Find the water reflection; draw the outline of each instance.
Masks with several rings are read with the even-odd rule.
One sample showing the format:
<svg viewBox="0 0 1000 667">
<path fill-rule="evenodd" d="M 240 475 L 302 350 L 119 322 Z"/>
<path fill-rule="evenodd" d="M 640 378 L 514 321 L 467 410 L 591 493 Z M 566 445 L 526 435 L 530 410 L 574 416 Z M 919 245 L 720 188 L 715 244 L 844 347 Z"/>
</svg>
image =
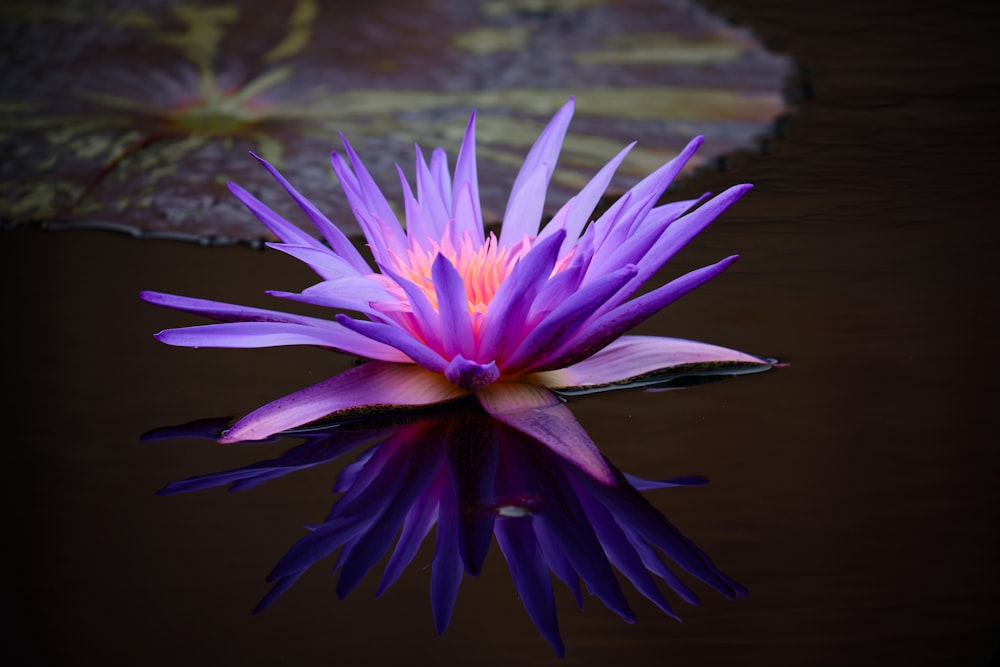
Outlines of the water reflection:
<svg viewBox="0 0 1000 667">
<path fill-rule="evenodd" d="M 248 489 L 289 473 L 328 463 L 349 452 L 358 452 L 354 461 L 342 469 L 333 489 L 340 494 L 326 519 L 290 548 L 267 578 L 273 586 L 254 611 L 266 609 L 312 565 L 336 552 L 337 596 L 346 596 L 388 552 L 377 595 L 382 593 L 398 579 L 435 526 L 430 599 L 438 632 L 443 632 L 450 620 L 463 574 L 479 575 L 494 537 L 507 563 L 517 591 L 529 615 L 561 657 L 565 648 L 559 635 L 551 573 L 568 586 L 583 607 L 581 579 L 587 590 L 629 623 L 635 619 L 613 571 L 618 570 L 643 595 L 669 615 L 677 618 L 654 580 L 658 577 L 684 601 L 697 605 L 699 599 L 670 568 L 680 568 L 728 598 L 744 597 L 746 590 L 717 569 L 702 551 L 683 536 L 639 491 L 705 482 L 696 477 L 654 482 L 625 474 L 611 466 L 616 481 L 611 485 L 602 484 L 533 438 L 495 421 L 473 401 L 433 411 L 406 414 L 405 419 L 354 421 L 294 433 L 305 441 L 276 457 L 237 469 L 194 477 L 166 485 L 159 493 L 173 494 L 226 485 L 233 491 Z M 147 433 L 143 440 L 185 436 L 217 437 L 229 420 L 211 419 Z"/>
</svg>

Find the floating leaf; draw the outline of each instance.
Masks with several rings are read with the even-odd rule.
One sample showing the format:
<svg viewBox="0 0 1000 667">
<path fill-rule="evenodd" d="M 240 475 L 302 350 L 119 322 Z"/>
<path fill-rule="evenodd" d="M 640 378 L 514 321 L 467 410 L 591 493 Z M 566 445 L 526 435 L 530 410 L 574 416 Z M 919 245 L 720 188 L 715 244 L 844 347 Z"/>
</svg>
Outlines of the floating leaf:
<svg viewBox="0 0 1000 667">
<path fill-rule="evenodd" d="M 791 62 L 768 52 L 745 31 L 733 29 L 686 0 L 636 0 L 612 3 L 591 0 L 473 1 L 462 3 L 428 0 L 401 8 L 393 3 L 267 3 L 250 0 L 174 3 L 95 0 L 85 11 L 67 0 L 43 7 L 26 1 L 6 3 L 0 12 L 5 77 L 0 81 L 1 219 L 7 224 L 49 221 L 112 225 L 136 232 L 253 241 L 266 233 L 229 195 L 224 184 L 233 179 L 294 220 L 296 211 L 247 153 L 252 149 L 280 166 L 291 182 L 349 232 L 358 232 L 326 161 L 343 130 L 381 184 L 394 182 L 394 162 L 410 169 L 413 143 L 444 146 L 453 155 L 470 108 L 479 109 L 479 167 L 484 209 L 496 216 L 502 209 L 518 163 L 548 118 L 569 96 L 577 96 L 577 112 L 550 195 L 550 207 L 561 202 L 626 142 L 640 140 L 612 186 L 628 185 L 674 154 L 694 133 L 706 135 L 705 155 L 718 155 L 752 143 L 786 109 L 781 92 Z"/>
</svg>

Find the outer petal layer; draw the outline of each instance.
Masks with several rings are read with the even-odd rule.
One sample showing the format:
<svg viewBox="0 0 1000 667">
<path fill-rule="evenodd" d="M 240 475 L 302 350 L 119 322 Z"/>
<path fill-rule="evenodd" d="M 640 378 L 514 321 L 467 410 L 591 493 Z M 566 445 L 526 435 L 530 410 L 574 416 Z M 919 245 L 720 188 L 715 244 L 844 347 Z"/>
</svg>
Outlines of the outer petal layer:
<svg viewBox="0 0 1000 667">
<path fill-rule="evenodd" d="M 650 380 L 686 369 L 691 373 L 708 374 L 715 372 L 726 373 L 764 371 L 773 365 L 762 359 L 736 350 L 694 341 L 673 338 L 646 336 L 623 336 L 592 356 L 576 364 L 561 369 L 535 373 L 525 377 L 526 381 L 540 384 L 553 389 L 583 389 L 616 388 L 621 385 Z"/>
<path fill-rule="evenodd" d="M 363 410 L 386 409 L 436 404 L 456 399 L 468 393 L 447 381 L 441 374 L 428 371 L 415 365 L 378 362 L 369 362 L 339 374 L 312 386 L 271 402 L 240 419 L 219 441 L 225 443 L 263 439 L 273 434 L 324 418 Z"/>
</svg>

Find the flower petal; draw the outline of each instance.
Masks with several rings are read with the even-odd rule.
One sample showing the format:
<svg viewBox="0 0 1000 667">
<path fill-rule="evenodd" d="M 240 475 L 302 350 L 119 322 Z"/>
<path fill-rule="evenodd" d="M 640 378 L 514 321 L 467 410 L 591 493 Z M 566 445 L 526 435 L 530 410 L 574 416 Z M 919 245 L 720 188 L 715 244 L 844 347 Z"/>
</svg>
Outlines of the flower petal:
<svg viewBox="0 0 1000 667">
<path fill-rule="evenodd" d="M 361 255 L 344 233 L 329 221 L 323 213 L 319 211 L 311 201 L 304 197 L 269 163 L 255 154 L 250 154 L 261 163 L 295 201 L 303 212 L 307 215 L 329 244 L 335 253 L 343 258 L 360 272 L 369 272 L 370 268 Z"/>
<path fill-rule="evenodd" d="M 463 354 L 467 358 L 475 356 L 475 344 L 466 293 L 466 287 L 463 279 L 454 266 L 444 255 L 439 253 L 434 260 L 432 267 L 432 279 L 437 298 L 441 336 L 445 354 L 448 358 Z"/>
<path fill-rule="evenodd" d="M 317 242 L 317 245 L 282 243 L 268 243 L 267 246 L 285 253 L 299 260 L 308 265 L 325 280 L 359 276 L 358 270 L 347 261 L 327 248 Z"/>
<path fill-rule="evenodd" d="M 452 216 L 454 220 L 454 240 L 457 246 L 464 233 L 468 232 L 473 240 L 483 242 L 484 232 L 478 185 L 475 144 L 475 123 L 476 115 L 473 111 L 457 158 L 452 188 Z"/>
<path fill-rule="evenodd" d="M 350 162 L 350 167 L 336 151 L 331 154 L 331 163 L 344 192 L 376 255 L 376 259 L 380 259 L 378 252 L 389 250 L 396 253 L 405 253 L 405 235 L 390 205 L 359 157 L 342 133 L 340 137 Z"/>
<path fill-rule="evenodd" d="M 574 110 L 574 101 L 572 97 L 551 119 L 530 150 L 514 182 L 503 218 L 503 224 L 499 241 L 502 246 L 508 246 L 519 241 L 525 236 L 536 236 L 544 207 L 546 190 L 557 162 L 564 138 Z"/>
<path fill-rule="evenodd" d="M 349 329 L 374 340 L 397 349 L 415 363 L 431 371 L 444 372 L 447 362 L 440 354 L 415 338 L 408 332 L 392 324 L 352 319 L 344 314 L 337 314 L 336 321 Z"/>
<path fill-rule="evenodd" d="M 658 288 L 597 317 L 588 323 L 556 352 L 544 366 L 535 367 L 539 371 L 557 369 L 575 364 L 591 356 L 605 347 L 642 321 L 685 294 L 719 274 L 739 258 L 732 256 L 715 264 L 692 271 Z"/>
<path fill-rule="evenodd" d="M 635 144 L 635 141 L 621 151 L 599 171 L 577 195 L 566 203 L 553 217 L 553 219 L 540 231 L 539 240 L 562 228 L 567 232 L 560 255 L 565 254 L 577 241 L 585 225 L 589 221 L 616 171 Z"/>
<path fill-rule="evenodd" d="M 273 290 L 266 291 L 270 295 L 334 309 L 351 310 L 364 313 L 377 313 L 371 306 L 371 302 L 391 301 L 395 298 L 387 292 L 384 286 L 366 277 L 355 276 L 332 279 L 324 281 L 307 288 L 300 293 L 296 293 Z"/>
<path fill-rule="evenodd" d="M 445 375 L 449 381 L 458 386 L 471 391 L 488 385 L 496 381 L 501 375 L 495 361 L 483 364 L 467 360 L 459 354 L 449 363 L 445 370 Z"/>
<path fill-rule="evenodd" d="M 481 404 L 496 419 L 538 440 L 598 481 L 607 484 L 613 484 L 615 478 L 607 463 L 585 431 L 567 407 L 563 405 L 559 398 L 543 387 L 522 383 L 495 383 L 474 392 Z"/>
<path fill-rule="evenodd" d="M 560 304 L 543 318 L 520 343 L 514 352 L 505 358 L 501 358 L 504 371 L 514 373 L 536 366 L 545 366 L 550 350 L 558 350 L 563 343 L 574 335 L 582 323 L 588 318 L 609 298 L 628 283 L 636 275 L 636 266 L 629 265 L 605 276 L 571 294 Z"/>
<path fill-rule="evenodd" d="M 543 287 L 555 264 L 565 234 L 561 231 L 553 236 L 537 242 L 517 264 L 499 287 L 488 307 L 483 321 L 479 343 L 479 358 L 496 359 L 499 349 L 514 346 L 521 341 L 523 325 L 535 297 Z"/>
<path fill-rule="evenodd" d="M 275 322 L 231 322 L 164 330 L 154 335 L 159 341 L 170 345 L 195 348 L 201 347 L 246 349 L 292 345 L 312 345 L 330 348 L 360 357 L 407 364 L 411 359 L 399 350 L 329 322 L 326 327 L 321 327 Z"/>
<path fill-rule="evenodd" d="M 379 362 L 369 362 L 348 370 L 312 386 L 281 398 L 258 409 L 241 419 L 221 438 L 219 442 L 233 442 L 263 439 L 273 434 L 341 413 L 397 407 L 431 405 L 456 399 L 468 393 L 448 382 L 440 375 L 414 365 Z"/>
<path fill-rule="evenodd" d="M 276 213 L 239 185 L 233 182 L 228 182 L 227 185 L 231 193 L 273 233 L 284 243 L 288 244 L 313 247 L 319 249 L 323 248 L 322 244 L 312 236 Z"/>
<path fill-rule="evenodd" d="M 438 169 L 437 176 L 428 166 L 418 145 L 416 150 L 416 169 L 417 197 L 430 240 L 442 238 L 447 221 L 451 218 L 451 185 L 445 162 L 443 152 L 439 150 L 433 153 L 431 166 Z M 411 243 L 415 236 L 418 242 L 425 240 L 408 228 Z M 409 226 L 409 214 L 407 218 Z M 440 164 L 435 164 L 435 160 Z"/>
<path fill-rule="evenodd" d="M 683 372 L 689 374 L 735 373 L 738 367 L 750 372 L 768 370 L 772 365 L 760 358 L 736 350 L 694 341 L 672 338 L 644 336 L 623 336 L 592 356 L 574 365 L 559 369 L 532 374 L 525 379 L 557 390 L 610 389 L 651 380 L 662 381 L 673 373 Z"/>
<path fill-rule="evenodd" d="M 139 294 L 141 299 L 154 305 L 163 306 L 225 322 L 284 322 L 312 326 L 328 326 L 333 323 L 326 320 L 265 309 L 255 308 L 203 299 L 174 295 L 152 291 L 144 291 Z"/>
</svg>

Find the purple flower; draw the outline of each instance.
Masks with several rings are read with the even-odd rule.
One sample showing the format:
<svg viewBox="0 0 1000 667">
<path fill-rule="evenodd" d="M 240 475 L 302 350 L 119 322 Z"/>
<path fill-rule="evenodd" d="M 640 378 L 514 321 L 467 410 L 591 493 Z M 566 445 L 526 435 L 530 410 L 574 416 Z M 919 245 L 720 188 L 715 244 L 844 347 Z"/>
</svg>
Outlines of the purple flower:
<svg viewBox="0 0 1000 667">
<path fill-rule="evenodd" d="M 304 344 L 336 349 L 371 361 L 261 407 L 237 422 L 221 439 L 225 442 L 260 439 L 312 421 L 364 409 L 431 405 L 473 394 L 492 417 L 541 441 L 606 484 L 615 478 L 592 442 L 553 390 L 617 386 L 689 365 L 730 365 L 766 369 L 766 361 L 734 350 L 680 339 L 622 335 L 635 325 L 728 267 L 736 256 L 693 271 L 638 297 L 636 292 L 677 251 L 751 187 L 740 184 L 714 197 L 656 205 L 667 187 L 702 142 L 697 137 L 680 154 L 627 192 L 593 223 L 589 217 L 631 146 L 620 152 L 541 228 L 545 195 L 573 110 L 572 100 L 559 110 L 531 149 L 513 185 L 499 236 L 484 234 L 477 181 L 473 114 L 451 176 L 443 150 L 437 148 L 428 160 L 416 149 L 416 194 L 400 171 L 406 229 L 345 138 L 345 155 L 333 153 L 332 166 L 366 236 L 377 267 L 373 270 L 346 236 L 266 162 L 261 161 L 307 215 L 325 239 L 325 245 L 276 214 L 236 184 L 230 190 L 282 241 L 268 245 L 307 263 L 322 280 L 300 293 L 269 291 L 272 295 L 358 314 L 335 314 L 333 321 L 152 292 L 142 293 L 146 301 L 218 319 L 224 323 L 161 331 L 157 339 L 175 346 L 241 348 Z"/>
<path fill-rule="evenodd" d="M 697 605 L 698 597 L 672 570 L 676 566 L 728 598 L 745 597 L 745 589 L 725 575 L 636 490 L 705 483 L 700 477 L 654 482 L 626 475 L 609 466 L 613 483 L 602 483 L 530 437 L 495 420 L 473 404 L 461 404 L 454 409 L 419 415 L 409 423 L 364 425 L 304 433 L 307 441 L 271 459 L 234 470 L 209 474 L 169 484 L 160 493 L 171 494 L 227 485 L 234 491 L 247 489 L 283 475 L 329 462 L 349 451 L 366 448 L 341 472 L 333 490 L 342 493 L 325 520 L 294 544 L 267 578 L 274 585 L 255 610 L 267 608 L 311 566 L 336 552 L 337 596 L 343 598 L 389 553 L 377 594 L 383 593 L 402 575 L 433 528 L 435 544 L 430 579 L 432 609 L 439 634 L 448 626 L 464 573 L 479 575 L 494 536 L 511 572 L 514 586 L 532 620 L 561 657 L 564 652 L 550 572 L 569 587 L 583 608 L 581 580 L 588 591 L 628 623 L 635 617 L 620 587 L 615 570 L 665 613 L 677 619 L 656 582 L 658 578 L 683 600 Z"/>
</svg>

